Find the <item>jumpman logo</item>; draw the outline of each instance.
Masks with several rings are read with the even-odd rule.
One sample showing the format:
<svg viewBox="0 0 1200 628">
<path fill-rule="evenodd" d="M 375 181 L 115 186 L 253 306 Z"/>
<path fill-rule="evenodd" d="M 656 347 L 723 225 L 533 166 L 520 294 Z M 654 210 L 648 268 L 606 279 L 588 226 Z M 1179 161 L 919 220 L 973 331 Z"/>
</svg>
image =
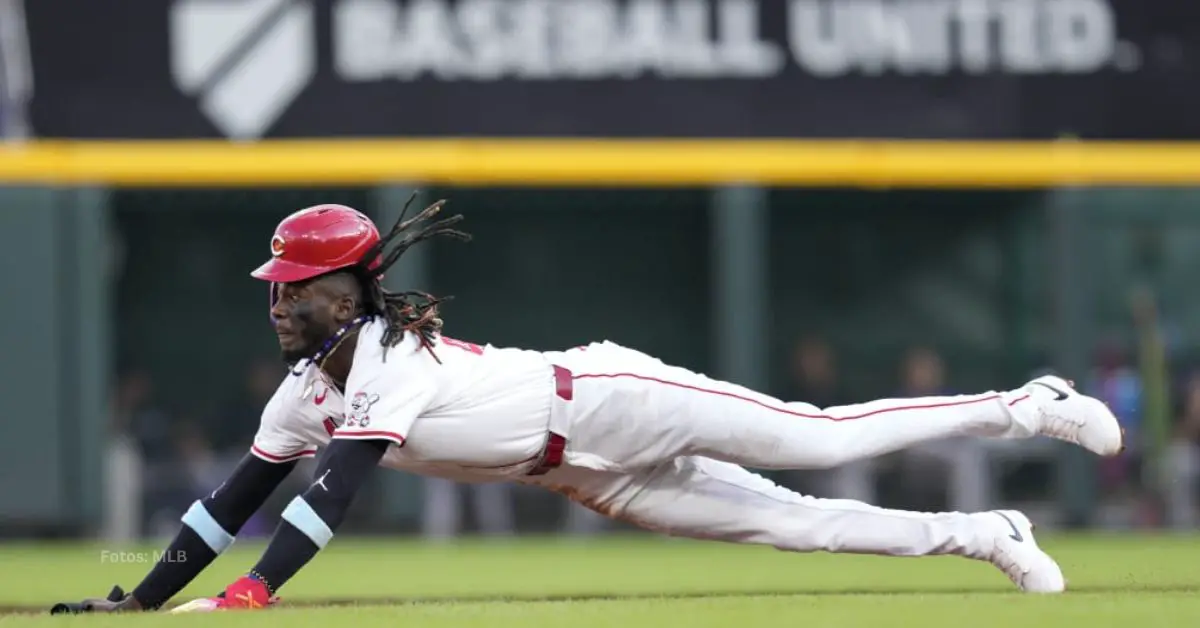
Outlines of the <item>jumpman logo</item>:
<svg viewBox="0 0 1200 628">
<path fill-rule="evenodd" d="M 253 609 L 263 608 L 263 605 L 255 599 L 252 593 L 246 592 L 248 593 L 243 593 L 235 594 L 235 598 L 246 604 L 246 608 Z"/>
<path fill-rule="evenodd" d="M 328 492 L 328 488 L 324 483 L 325 478 L 327 477 L 331 470 L 326 470 L 326 472 L 314 482 L 312 486 L 320 485 L 322 489 Z"/>
</svg>

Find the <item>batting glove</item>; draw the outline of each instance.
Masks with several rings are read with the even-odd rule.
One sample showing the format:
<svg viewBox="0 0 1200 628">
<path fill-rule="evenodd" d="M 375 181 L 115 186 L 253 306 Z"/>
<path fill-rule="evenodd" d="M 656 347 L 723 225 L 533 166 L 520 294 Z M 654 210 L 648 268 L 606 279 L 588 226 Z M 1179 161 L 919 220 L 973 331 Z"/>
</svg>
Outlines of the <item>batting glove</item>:
<svg viewBox="0 0 1200 628">
<path fill-rule="evenodd" d="M 79 614 L 84 613 L 142 611 L 141 605 L 132 595 L 125 593 L 121 587 L 116 585 L 106 599 L 90 598 L 77 603 L 59 603 L 54 605 L 49 614 Z"/>
</svg>

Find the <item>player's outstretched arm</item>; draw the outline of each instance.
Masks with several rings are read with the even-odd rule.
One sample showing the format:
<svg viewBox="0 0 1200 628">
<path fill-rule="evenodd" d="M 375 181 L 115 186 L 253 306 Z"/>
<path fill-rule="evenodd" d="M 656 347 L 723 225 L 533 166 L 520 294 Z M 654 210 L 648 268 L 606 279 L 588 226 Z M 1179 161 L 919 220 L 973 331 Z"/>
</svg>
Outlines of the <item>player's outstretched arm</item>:
<svg viewBox="0 0 1200 628">
<path fill-rule="evenodd" d="M 193 601 L 178 608 L 179 612 L 209 611 L 227 608 L 263 608 L 271 603 L 279 589 L 326 546 L 341 523 L 355 496 L 370 474 L 378 465 L 391 442 L 387 440 L 366 440 L 334 439 L 319 464 L 312 485 L 285 508 L 282 519 L 262 557 L 249 573 L 228 586 L 221 596 Z"/>
<path fill-rule="evenodd" d="M 149 574 L 130 594 L 126 595 L 118 588 L 106 599 L 89 599 L 79 603 L 55 605 L 51 613 L 107 612 L 143 610 L 157 610 L 187 585 L 232 544 L 238 531 L 295 467 L 298 461 L 272 462 L 248 453 L 222 485 L 211 494 L 195 502 L 182 518 L 183 526 Z"/>
</svg>

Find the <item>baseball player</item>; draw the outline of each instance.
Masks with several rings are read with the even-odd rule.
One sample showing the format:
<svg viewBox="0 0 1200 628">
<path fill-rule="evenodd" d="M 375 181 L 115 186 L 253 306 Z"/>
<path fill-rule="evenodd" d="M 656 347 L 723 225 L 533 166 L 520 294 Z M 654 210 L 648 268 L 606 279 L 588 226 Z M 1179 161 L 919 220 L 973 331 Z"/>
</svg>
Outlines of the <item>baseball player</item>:
<svg viewBox="0 0 1200 628">
<path fill-rule="evenodd" d="M 1037 546 L 1029 519 L 1017 511 L 923 513 L 889 510 L 854 501 L 819 499 L 789 491 L 743 468 L 824 469 L 936 439 L 962 435 L 1001 438 L 1055 437 L 1108 457 L 1121 451 L 1123 435 L 1114 416 L 1102 402 L 1077 392 L 1063 379 L 1047 375 L 1016 389 L 957 396 L 880 400 L 828 409 L 782 400 L 661 362 L 652 356 L 606 341 L 563 351 L 544 352 L 473 344 L 443 335 L 438 299 L 422 293 L 385 291 L 379 279 L 410 246 L 437 235 L 469 240 L 468 235 L 453 228 L 462 216 L 427 222 L 443 207 L 441 200 L 382 235 L 364 214 L 343 205 L 322 205 L 301 210 L 281 221 L 270 242 L 271 258 L 251 274 L 270 284 L 270 317 L 290 371 L 266 406 L 251 449 L 221 487 L 193 503 L 164 557 L 130 594 L 116 586 L 108 598 L 58 605 L 51 612 L 101 612 L 160 609 L 235 541 L 236 533 L 301 459 L 323 451 L 310 486 L 291 501 L 260 561 L 218 595 L 185 603 L 172 612 L 265 608 L 276 602 L 279 590 L 332 539 L 362 483 L 377 466 L 465 482 L 514 481 L 548 488 L 606 516 L 672 535 L 770 546 L 787 551 L 913 556 L 954 555 L 994 564 L 1024 592 L 1063 592 L 1065 579 L 1057 563 Z"/>
</svg>

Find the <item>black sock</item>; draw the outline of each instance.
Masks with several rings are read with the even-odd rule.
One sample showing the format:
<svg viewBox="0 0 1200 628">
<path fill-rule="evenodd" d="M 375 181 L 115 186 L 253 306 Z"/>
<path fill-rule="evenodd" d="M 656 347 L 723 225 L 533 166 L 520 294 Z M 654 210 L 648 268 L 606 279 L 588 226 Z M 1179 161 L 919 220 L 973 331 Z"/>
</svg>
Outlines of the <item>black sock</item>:
<svg viewBox="0 0 1200 628">
<path fill-rule="evenodd" d="M 218 556 L 191 527 L 185 525 L 162 555 L 153 569 L 133 591 L 132 595 L 147 610 L 157 609 L 181 590 L 211 563 Z"/>
<path fill-rule="evenodd" d="M 269 592 L 273 595 L 319 552 L 319 548 L 309 537 L 287 521 L 281 521 L 270 544 L 261 558 L 250 573 L 265 584 Z"/>
</svg>

